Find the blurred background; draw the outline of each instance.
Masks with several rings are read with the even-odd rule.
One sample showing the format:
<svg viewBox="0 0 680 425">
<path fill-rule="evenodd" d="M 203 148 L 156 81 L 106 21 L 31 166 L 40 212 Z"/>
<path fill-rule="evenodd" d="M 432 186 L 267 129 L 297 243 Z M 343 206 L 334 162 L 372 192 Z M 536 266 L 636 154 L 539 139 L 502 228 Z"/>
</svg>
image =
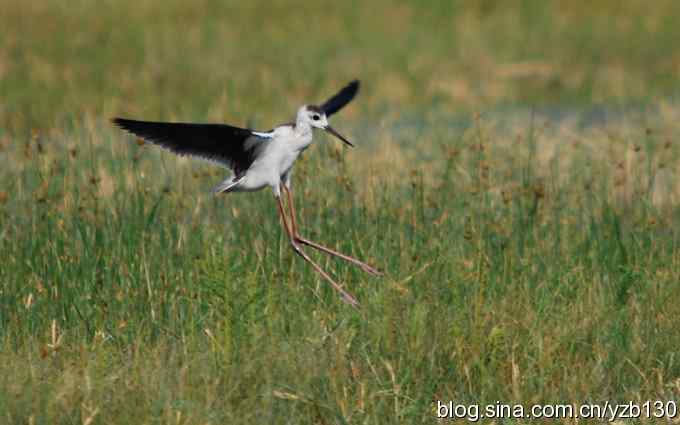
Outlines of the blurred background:
<svg viewBox="0 0 680 425">
<path fill-rule="evenodd" d="M 674 0 L 281 1 L 145 0 L 0 0 L 0 424 L 215 424 L 290 423 L 313 424 L 434 423 L 436 401 L 524 404 L 677 400 L 680 393 L 680 266 L 680 47 L 680 2 Z M 355 77 L 363 81 L 360 95 L 331 121 L 357 147 L 349 150 L 321 134 L 295 165 L 293 184 L 300 227 L 308 238 L 361 258 L 387 271 L 380 280 L 317 253 L 309 253 L 363 304 L 361 312 L 350 308 L 288 249 L 270 191 L 215 197 L 208 191 L 229 173 L 222 168 L 183 158 L 142 143 L 111 125 L 110 117 L 227 123 L 264 130 L 292 118 L 300 104 L 321 102 Z"/>
<path fill-rule="evenodd" d="M 98 116 L 121 114 L 146 118 L 267 123 L 286 120 L 301 102 L 316 102 L 353 77 L 365 81 L 361 104 L 347 113 L 406 114 L 412 111 L 486 111 L 515 105 L 555 107 L 594 105 L 621 106 L 672 98 L 680 85 L 680 53 L 678 49 L 680 5 L 674 0 L 642 1 L 538 1 L 534 0 L 426 1 L 233 1 L 77 0 L 67 3 L 49 0 L 18 2 L 3 0 L 0 18 L 0 126 L 4 132 L 58 126 L 66 119 L 87 114 Z"/>
</svg>

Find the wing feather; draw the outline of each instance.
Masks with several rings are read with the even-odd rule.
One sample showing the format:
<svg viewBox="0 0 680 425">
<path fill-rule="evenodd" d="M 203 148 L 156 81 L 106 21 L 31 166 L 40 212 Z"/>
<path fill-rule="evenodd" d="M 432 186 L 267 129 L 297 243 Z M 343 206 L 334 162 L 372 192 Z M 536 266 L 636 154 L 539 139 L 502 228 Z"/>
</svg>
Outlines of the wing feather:
<svg viewBox="0 0 680 425">
<path fill-rule="evenodd" d="M 241 177 L 266 146 L 270 133 L 255 132 L 251 130 L 223 124 L 202 124 L 141 121 L 121 118 L 113 118 L 113 123 L 119 127 L 143 139 L 180 155 L 189 155 L 210 161 L 215 161 L 232 169 L 236 177 Z"/>
<path fill-rule="evenodd" d="M 328 117 L 337 112 L 349 103 L 355 97 L 358 92 L 360 85 L 359 80 L 354 80 L 343 88 L 336 94 L 319 107 Z"/>
</svg>

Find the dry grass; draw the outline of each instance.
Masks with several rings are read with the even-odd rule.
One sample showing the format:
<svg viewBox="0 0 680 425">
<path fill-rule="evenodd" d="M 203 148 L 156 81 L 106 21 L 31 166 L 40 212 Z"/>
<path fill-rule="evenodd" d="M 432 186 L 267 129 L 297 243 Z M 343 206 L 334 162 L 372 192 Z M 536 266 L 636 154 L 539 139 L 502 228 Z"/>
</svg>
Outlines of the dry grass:
<svg viewBox="0 0 680 425">
<path fill-rule="evenodd" d="M 600 1 L 597 6 L 565 6 L 562 2 L 521 0 L 481 2 L 484 6 L 451 2 L 395 2 L 384 0 L 367 4 L 252 2 L 248 6 L 202 0 L 193 3 L 145 1 L 132 4 L 116 2 L 94 3 L 82 0 L 66 9 L 61 3 L 47 0 L 29 5 L 6 1 L 3 10 L 4 36 L 0 42 L 0 89 L 3 93 L 0 126 L 14 130 L 59 127 L 71 117 L 89 113 L 97 117 L 119 114 L 180 119 L 225 120 L 261 124 L 290 118 L 280 115 L 282 110 L 294 110 L 301 98 L 312 100 L 356 76 L 368 82 L 359 111 L 395 113 L 437 108 L 445 111 L 488 110 L 496 105 L 601 102 L 608 104 L 662 98 L 676 92 L 680 57 L 671 53 L 680 34 L 674 20 L 680 13 L 674 0 L 657 1 L 652 9 L 640 0 L 622 2 Z"/>
<path fill-rule="evenodd" d="M 3 4 L 0 21 L 8 36 L 0 39 L 0 259 L 0 423 L 159 423 L 202 424 L 278 422 L 313 423 L 433 423 L 432 400 L 454 400 L 464 403 L 579 403 L 583 401 L 678 400 L 680 369 L 676 360 L 680 337 L 678 227 L 680 109 L 671 96 L 679 63 L 671 48 L 678 38 L 676 2 L 548 2 L 310 3 L 301 9 L 289 3 L 144 2 L 133 5 L 110 2 Z M 108 116 L 122 114 L 157 119 L 228 121 L 261 127 L 283 119 L 302 102 L 323 97 L 356 75 L 364 81 L 363 93 L 333 123 L 359 145 L 349 151 L 322 137 L 295 168 L 295 188 L 301 222 L 309 237 L 374 262 L 388 273 L 377 281 L 324 257 L 315 257 L 351 289 L 365 307 L 356 313 L 288 251 L 269 192 L 213 197 L 207 193 L 225 170 L 172 156 L 136 142 L 110 126 Z"/>
</svg>

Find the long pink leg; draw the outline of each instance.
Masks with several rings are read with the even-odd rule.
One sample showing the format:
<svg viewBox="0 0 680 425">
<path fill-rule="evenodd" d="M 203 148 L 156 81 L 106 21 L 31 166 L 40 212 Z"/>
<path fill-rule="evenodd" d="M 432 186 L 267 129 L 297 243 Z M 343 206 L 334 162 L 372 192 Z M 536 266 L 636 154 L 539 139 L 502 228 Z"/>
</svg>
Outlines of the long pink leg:
<svg viewBox="0 0 680 425">
<path fill-rule="evenodd" d="M 344 254 L 338 252 L 317 243 L 304 238 L 298 234 L 295 219 L 296 213 L 291 192 L 285 185 L 281 185 L 286 193 L 288 198 L 288 202 L 290 211 L 293 237 L 295 241 L 321 251 L 349 262 L 354 265 L 359 267 L 367 273 L 378 276 L 382 275 L 382 273 L 373 267 L 359 260 Z"/>
<path fill-rule="evenodd" d="M 282 203 L 280 197 L 277 197 L 277 202 L 283 225 L 290 239 L 291 245 L 294 251 L 306 261 L 310 263 L 315 270 L 320 274 L 332 285 L 334 289 L 340 293 L 344 301 L 356 308 L 360 307 L 358 301 L 350 294 L 346 291 L 336 282 L 319 266 L 307 256 L 298 244 L 291 229 L 288 225 Z"/>
<path fill-rule="evenodd" d="M 291 224 L 291 231 L 295 238 L 299 237 L 298 236 L 296 221 L 296 214 L 291 192 L 286 186 L 285 184 L 281 184 L 281 186 L 287 195 L 290 212 Z"/>
</svg>

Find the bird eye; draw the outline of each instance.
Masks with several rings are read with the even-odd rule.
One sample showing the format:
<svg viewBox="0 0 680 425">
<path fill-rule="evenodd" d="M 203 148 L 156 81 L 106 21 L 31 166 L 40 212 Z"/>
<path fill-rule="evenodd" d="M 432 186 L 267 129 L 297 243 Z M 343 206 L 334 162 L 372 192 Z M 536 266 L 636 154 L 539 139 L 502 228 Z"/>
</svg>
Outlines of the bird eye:
<svg viewBox="0 0 680 425">
<path fill-rule="evenodd" d="M 312 116 L 312 118 L 314 121 L 318 121 L 320 118 L 321 117 L 317 114 L 316 114 Z"/>
</svg>

